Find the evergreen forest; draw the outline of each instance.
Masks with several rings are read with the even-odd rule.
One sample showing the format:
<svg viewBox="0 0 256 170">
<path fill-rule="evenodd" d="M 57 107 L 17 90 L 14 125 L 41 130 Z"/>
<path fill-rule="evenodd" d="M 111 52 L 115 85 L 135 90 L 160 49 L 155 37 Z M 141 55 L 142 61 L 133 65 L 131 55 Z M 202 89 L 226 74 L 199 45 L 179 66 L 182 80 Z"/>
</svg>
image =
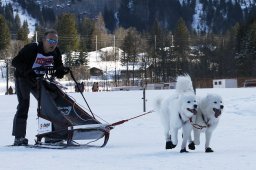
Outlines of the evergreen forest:
<svg viewBox="0 0 256 170">
<path fill-rule="evenodd" d="M 207 11 L 205 16 L 206 20 L 207 29 L 197 30 L 192 27 L 195 4 L 195 0 L 190 0 L 181 4 L 177 1 L 158 0 L 134 1 L 133 5 L 129 7 L 129 0 L 120 0 L 118 9 L 105 8 L 94 17 L 68 12 L 57 13 L 50 8 L 41 6 L 30 0 L 23 1 L 15 0 L 38 21 L 35 27 L 37 33 L 37 37 L 28 38 L 29 28 L 26 20 L 22 23 L 19 17 L 13 9 L 12 5 L 8 4 L 4 6 L 0 4 L 0 59 L 9 59 L 15 56 L 19 50 L 26 44 L 41 38 L 46 28 L 53 28 L 57 30 L 59 34 L 59 45 L 61 52 L 67 55 L 65 63 L 67 66 L 72 67 L 79 72 L 83 71 L 88 73 L 87 58 L 87 53 L 105 47 L 114 46 L 124 50 L 120 59 L 123 65 L 141 63 L 141 76 L 149 82 L 171 82 L 178 74 L 189 73 L 192 78 L 203 79 L 221 78 L 252 77 L 256 77 L 256 8 L 244 9 L 237 3 L 230 3 L 223 0 L 216 4 L 214 0 L 201 0 L 204 10 Z M 74 57 L 71 53 L 74 51 L 80 52 L 78 56 Z M 115 55 L 108 57 L 108 60 L 116 60 Z M 118 12 L 119 20 L 117 21 L 115 17 L 115 12 Z M 81 75 L 81 79 L 86 78 Z M 75 0 L 71 3 L 77 3 Z M 222 16 L 225 11 L 225 17 Z"/>
</svg>

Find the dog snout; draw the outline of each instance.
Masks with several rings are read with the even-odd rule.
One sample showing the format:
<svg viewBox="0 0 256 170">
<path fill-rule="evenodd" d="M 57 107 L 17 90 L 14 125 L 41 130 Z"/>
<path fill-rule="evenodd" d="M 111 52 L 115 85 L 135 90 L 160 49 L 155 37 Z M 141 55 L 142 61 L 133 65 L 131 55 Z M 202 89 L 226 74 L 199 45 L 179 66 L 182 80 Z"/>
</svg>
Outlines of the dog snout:
<svg viewBox="0 0 256 170">
<path fill-rule="evenodd" d="M 197 107 L 196 103 L 194 106 L 194 109 L 198 108 Z"/>
<path fill-rule="evenodd" d="M 222 105 L 221 104 L 220 109 L 223 109 L 225 107 Z"/>
</svg>

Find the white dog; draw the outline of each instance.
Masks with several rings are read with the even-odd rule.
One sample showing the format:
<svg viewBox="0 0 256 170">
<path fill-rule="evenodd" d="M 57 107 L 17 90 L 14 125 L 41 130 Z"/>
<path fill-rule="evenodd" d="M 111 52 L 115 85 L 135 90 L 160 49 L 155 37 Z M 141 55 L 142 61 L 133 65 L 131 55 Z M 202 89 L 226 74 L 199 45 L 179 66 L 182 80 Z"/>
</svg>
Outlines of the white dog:
<svg viewBox="0 0 256 170">
<path fill-rule="evenodd" d="M 201 132 L 205 132 L 205 152 L 213 152 L 213 150 L 209 147 L 212 134 L 212 133 L 217 126 L 222 112 L 224 107 L 223 102 L 221 96 L 220 96 L 216 94 L 209 94 L 203 98 L 199 101 L 198 113 L 197 114 L 193 119 L 193 123 L 194 141 L 189 144 L 189 149 L 193 150 L 195 149 L 195 145 L 199 145 L 200 143 L 200 134 Z M 190 139 L 191 141 L 191 136 Z"/>
<path fill-rule="evenodd" d="M 157 109 L 160 115 L 164 129 L 164 133 L 166 141 L 166 149 L 170 149 L 175 148 L 178 142 L 178 130 L 182 127 L 183 133 L 183 141 L 181 147 L 181 153 L 186 152 L 186 145 L 189 138 L 192 130 L 192 126 L 190 122 L 190 118 L 196 113 L 197 103 L 193 88 L 192 83 L 190 76 L 186 75 L 184 76 L 180 76 L 177 78 L 176 89 L 176 93 L 170 96 L 165 99 L 157 101 Z"/>
</svg>

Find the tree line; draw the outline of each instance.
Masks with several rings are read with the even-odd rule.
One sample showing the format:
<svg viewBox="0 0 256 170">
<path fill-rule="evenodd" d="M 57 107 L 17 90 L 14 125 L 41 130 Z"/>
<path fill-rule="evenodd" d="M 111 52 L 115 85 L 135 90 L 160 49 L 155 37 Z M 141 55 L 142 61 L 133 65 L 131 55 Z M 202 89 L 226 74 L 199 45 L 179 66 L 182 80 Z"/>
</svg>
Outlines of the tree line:
<svg viewBox="0 0 256 170">
<path fill-rule="evenodd" d="M 121 48 L 124 52 L 119 56 L 122 63 L 127 68 L 124 80 L 135 79 L 135 65 L 139 62 L 141 66 L 140 76 L 149 82 L 168 82 L 178 75 L 184 73 L 189 73 L 192 77 L 205 78 L 228 78 L 242 76 L 255 76 L 256 30 L 256 18 L 252 18 L 248 23 L 244 24 L 236 23 L 232 28 L 221 35 L 211 33 L 203 34 L 204 35 L 189 31 L 183 18 L 179 18 L 173 30 L 167 29 L 162 27 L 158 20 L 155 20 L 148 31 L 140 31 L 134 27 L 125 28 L 121 27 L 116 28 L 112 34 L 107 30 L 103 15 L 99 14 L 96 19 L 92 19 L 85 17 L 78 20 L 74 14 L 64 13 L 57 17 L 56 21 L 52 27 L 58 31 L 59 35 L 59 45 L 62 52 L 66 54 L 65 64 L 74 68 L 81 79 L 88 77 L 88 71 L 87 60 L 88 52 L 98 50 L 103 47 L 112 46 L 115 42 L 115 47 Z M 31 39 L 27 39 L 28 27 L 26 21 L 18 26 L 18 30 L 26 30 L 16 33 L 14 37 L 11 29 L 14 24 L 10 24 L 10 19 L 6 17 L 6 13 L 0 13 L 0 44 L 1 60 L 10 57 L 14 57 L 20 48 L 26 43 L 37 40 L 35 36 Z M 45 27 L 37 25 L 36 29 L 39 39 L 43 34 Z M 107 59 L 113 61 L 117 59 L 117 54 L 111 54 Z M 133 70 L 128 70 L 128 65 L 132 65 Z M 81 52 L 73 56 L 73 51 Z"/>
</svg>

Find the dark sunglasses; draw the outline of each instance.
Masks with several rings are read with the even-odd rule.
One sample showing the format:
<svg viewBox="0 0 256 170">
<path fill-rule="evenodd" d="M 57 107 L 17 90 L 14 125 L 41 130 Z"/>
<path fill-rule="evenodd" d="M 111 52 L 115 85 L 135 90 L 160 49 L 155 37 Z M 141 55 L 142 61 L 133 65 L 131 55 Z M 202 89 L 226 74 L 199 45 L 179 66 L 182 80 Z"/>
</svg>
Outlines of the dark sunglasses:
<svg viewBox="0 0 256 170">
<path fill-rule="evenodd" d="M 50 44 L 57 44 L 58 42 L 58 40 L 52 39 L 46 39 L 46 41 Z"/>
</svg>

